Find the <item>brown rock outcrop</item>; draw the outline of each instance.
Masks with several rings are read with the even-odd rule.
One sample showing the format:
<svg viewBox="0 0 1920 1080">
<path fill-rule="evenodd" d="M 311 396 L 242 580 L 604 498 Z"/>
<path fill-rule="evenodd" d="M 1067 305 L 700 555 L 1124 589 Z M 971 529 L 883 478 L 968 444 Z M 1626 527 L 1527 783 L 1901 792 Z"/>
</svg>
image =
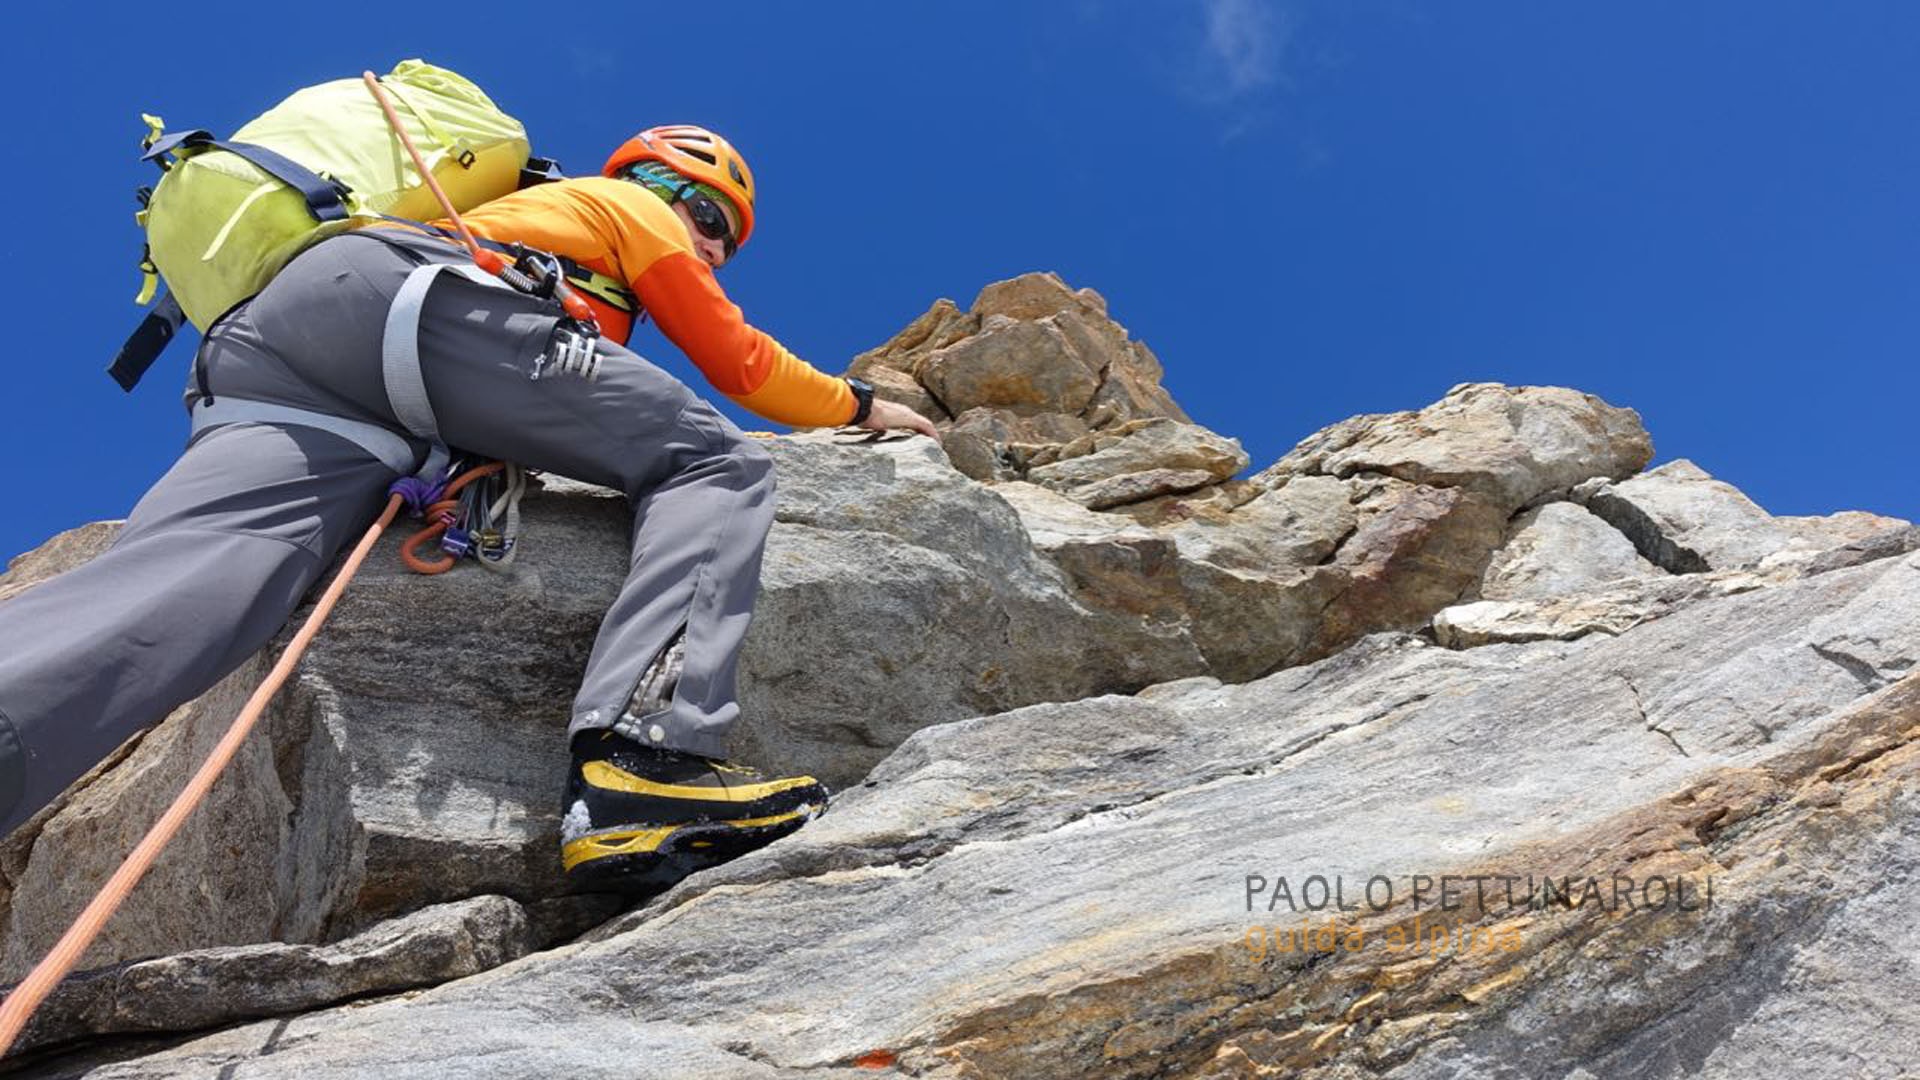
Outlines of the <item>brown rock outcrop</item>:
<svg viewBox="0 0 1920 1080">
<path fill-rule="evenodd" d="M 1097 451 L 1087 440 L 1099 439 L 1099 451 L 1144 429 L 1138 421 L 1166 422 L 1124 458 L 1130 472 L 1158 475 L 1122 480 L 1114 469 L 1084 482 L 1103 486 L 1086 501 L 1104 506 L 1122 505 L 1209 485 L 1246 466 L 1244 455 L 1224 474 L 1212 463 L 1203 482 L 1185 474 L 1193 470 L 1174 450 L 1170 459 L 1157 460 L 1154 449 L 1168 449 L 1167 427 L 1183 431 L 1185 443 L 1233 444 L 1227 456 L 1238 455 L 1238 445 L 1195 426 L 1161 386 L 1162 369 L 1154 355 L 1108 315 L 1105 300 L 1090 289 L 1071 290 L 1054 274 L 1037 272 L 986 286 L 966 313 L 944 298 L 882 346 L 856 357 L 847 373 L 873 381 L 879 395 L 914 407 L 948 427 L 949 452 L 956 468 L 978 481 L 1028 479 L 1030 470 Z"/>
</svg>

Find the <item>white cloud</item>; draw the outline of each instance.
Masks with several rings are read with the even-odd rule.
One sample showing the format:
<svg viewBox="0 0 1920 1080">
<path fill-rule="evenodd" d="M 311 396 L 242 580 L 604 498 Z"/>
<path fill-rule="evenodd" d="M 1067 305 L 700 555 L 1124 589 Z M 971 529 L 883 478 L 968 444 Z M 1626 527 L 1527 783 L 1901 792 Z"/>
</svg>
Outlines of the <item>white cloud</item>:
<svg viewBox="0 0 1920 1080">
<path fill-rule="evenodd" d="M 1213 100 L 1232 100 L 1284 80 L 1283 57 L 1293 31 L 1292 19 L 1278 5 L 1264 0 L 1204 0 L 1204 32 L 1200 70 L 1203 96 Z"/>
</svg>

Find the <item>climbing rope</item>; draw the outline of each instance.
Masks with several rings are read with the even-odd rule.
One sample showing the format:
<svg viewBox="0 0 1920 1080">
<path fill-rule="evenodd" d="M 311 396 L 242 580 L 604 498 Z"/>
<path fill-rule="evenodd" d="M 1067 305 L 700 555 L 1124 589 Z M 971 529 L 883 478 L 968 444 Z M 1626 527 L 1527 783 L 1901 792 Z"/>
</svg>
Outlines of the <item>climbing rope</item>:
<svg viewBox="0 0 1920 1080">
<path fill-rule="evenodd" d="M 295 667 L 380 536 L 396 517 L 407 499 L 396 490 L 378 519 L 363 536 L 261 685 L 257 688 L 197 772 L 51 950 L 0 1005 L 0 1057 L 10 1049 L 32 1015 L 63 978 L 71 972 L 103 928 L 206 795 Z"/>
</svg>

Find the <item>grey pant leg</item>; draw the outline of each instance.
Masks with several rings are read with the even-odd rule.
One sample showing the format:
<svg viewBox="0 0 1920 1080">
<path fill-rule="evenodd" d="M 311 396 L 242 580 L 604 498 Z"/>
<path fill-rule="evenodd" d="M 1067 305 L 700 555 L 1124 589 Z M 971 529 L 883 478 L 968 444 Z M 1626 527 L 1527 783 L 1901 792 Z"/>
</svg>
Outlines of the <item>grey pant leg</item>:
<svg viewBox="0 0 1920 1080">
<path fill-rule="evenodd" d="M 421 365 L 442 438 L 453 447 L 621 490 L 633 503 L 635 518 L 630 575 L 606 617 L 572 710 L 572 731 L 619 724 L 649 662 L 684 628 L 684 663 L 670 707 L 627 728 L 655 745 L 711 756 L 724 756 L 726 732 L 738 714 L 735 685 L 738 655 L 757 594 L 761 556 L 774 509 L 771 457 L 681 382 L 628 350 L 603 343 L 604 362 L 597 382 L 559 375 L 529 379 L 557 321 L 554 304 L 447 275 L 428 294 L 420 330 Z M 384 424 L 394 423 L 382 390 L 378 348 L 388 302 L 416 263 L 384 240 L 351 234 L 324 242 L 295 260 L 246 310 L 246 328 L 271 348 L 273 367 L 236 351 L 232 374 L 212 370 L 212 390 L 281 400 Z M 402 245 L 434 262 L 459 259 L 446 245 L 404 239 Z M 294 397 L 314 390 L 323 388 L 327 399 Z"/>
<path fill-rule="evenodd" d="M 525 299 L 456 279 L 442 279 L 428 299 L 422 330 L 422 368 L 445 441 L 468 451 L 616 488 L 629 495 L 635 515 L 629 576 L 604 621 L 572 710 L 571 732 L 619 724 L 647 666 L 684 628 L 684 665 L 669 708 L 622 727 L 654 745 L 709 756 L 724 756 L 726 735 L 739 712 L 736 688 L 738 658 L 757 594 L 761 559 L 774 511 L 772 456 L 673 376 L 622 347 L 603 342 L 601 376 L 593 383 L 569 375 L 530 379 L 534 358 L 545 344 L 553 319 L 541 314 L 529 325 Z"/>
<path fill-rule="evenodd" d="M 323 431 L 244 424 L 204 432 L 136 507 L 116 543 L 97 558 L 0 604 L 0 835 L 10 832 L 131 735 L 212 686 L 273 637 L 338 550 L 375 517 L 393 473 L 360 447 Z"/>
</svg>

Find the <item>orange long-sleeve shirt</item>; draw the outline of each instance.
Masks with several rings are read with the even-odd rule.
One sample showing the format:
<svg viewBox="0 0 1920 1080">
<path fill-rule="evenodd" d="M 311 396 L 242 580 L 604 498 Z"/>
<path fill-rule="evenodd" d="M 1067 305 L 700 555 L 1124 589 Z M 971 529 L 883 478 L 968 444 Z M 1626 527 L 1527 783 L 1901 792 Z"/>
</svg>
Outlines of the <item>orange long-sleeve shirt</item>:
<svg viewBox="0 0 1920 1080">
<path fill-rule="evenodd" d="M 795 426 L 832 426 L 849 423 L 857 404 L 847 383 L 813 368 L 767 334 L 749 325 L 718 285 L 711 268 L 696 254 L 683 223 L 661 198 L 628 181 L 591 177 L 542 184 L 490 201 L 462 216 L 474 233 L 500 243 L 519 243 L 571 259 L 586 268 L 624 283 L 664 333 L 698 367 L 715 388 L 745 408 L 772 421 Z M 631 330 L 631 317 L 596 303 L 606 334 L 624 342 Z"/>
</svg>

